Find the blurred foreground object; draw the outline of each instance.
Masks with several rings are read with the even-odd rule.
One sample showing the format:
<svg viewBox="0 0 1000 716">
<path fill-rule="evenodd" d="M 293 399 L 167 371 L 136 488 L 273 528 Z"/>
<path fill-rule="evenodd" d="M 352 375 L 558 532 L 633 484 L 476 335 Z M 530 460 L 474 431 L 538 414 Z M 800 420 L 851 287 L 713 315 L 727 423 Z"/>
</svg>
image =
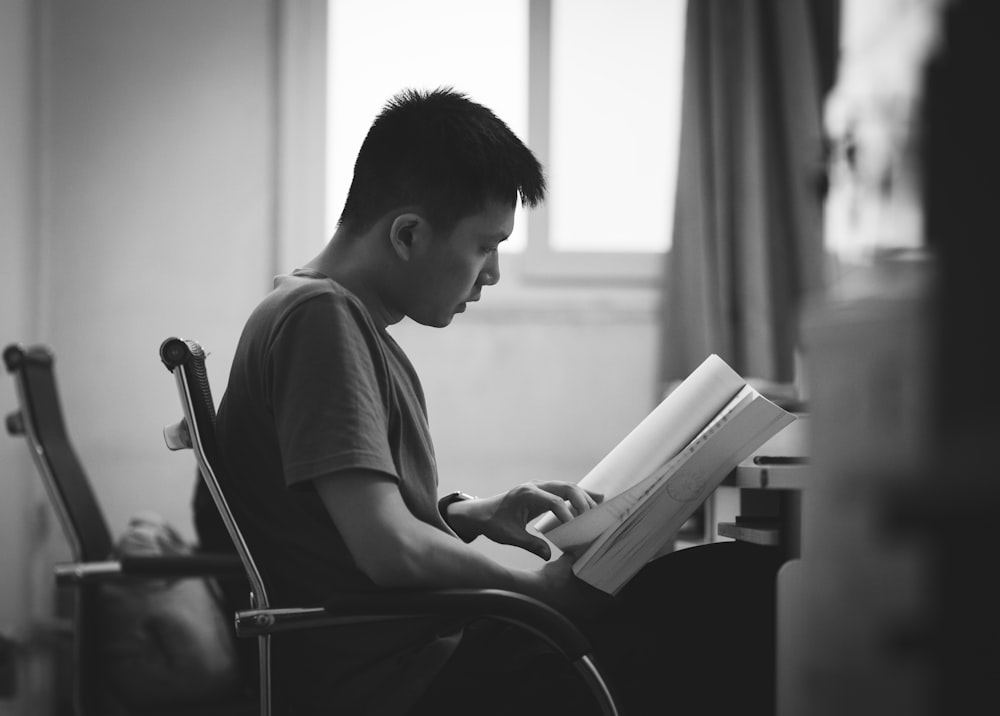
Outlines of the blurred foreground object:
<svg viewBox="0 0 1000 716">
<path fill-rule="evenodd" d="M 992 519 L 1000 509 L 997 460 L 991 449 L 1000 433 L 996 408 L 999 388 L 986 345 L 996 321 L 997 282 L 991 275 L 1000 261 L 995 222 L 998 111 L 990 97 L 991 73 L 998 64 L 996 40 L 986 35 L 1000 23 L 997 3 L 919 1 L 845 4 L 841 72 L 829 104 L 828 129 L 835 147 L 827 212 L 827 240 L 834 262 L 827 290 L 804 315 L 803 329 L 810 380 L 814 486 L 803 497 L 803 555 L 779 574 L 779 716 L 904 714 L 919 716 L 996 711 L 992 682 L 1000 666 L 1000 592 L 993 581 Z"/>
</svg>

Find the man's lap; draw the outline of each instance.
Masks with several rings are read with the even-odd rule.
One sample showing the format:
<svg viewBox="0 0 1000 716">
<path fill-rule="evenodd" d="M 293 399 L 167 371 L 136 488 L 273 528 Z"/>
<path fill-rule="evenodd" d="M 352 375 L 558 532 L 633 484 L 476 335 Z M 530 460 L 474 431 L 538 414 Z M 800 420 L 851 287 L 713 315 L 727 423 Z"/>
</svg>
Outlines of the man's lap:
<svg viewBox="0 0 1000 716">
<path fill-rule="evenodd" d="M 689 708 L 708 714 L 735 708 L 748 715 L 773 713 L 774 673 L 775 577 L 782 560 L 774 549 L 727 542 L 698 546 L 671 553 L 649 564 L 619 593 L 610 612 L 578 624 L 591 641 L 596 660 L 630 715 Z M 479 622 L 469 628 L 461 646 L 427 692 L 415 714 L 447 713 L 517 714 L 586 713 L 587 695 L 575 671 L 534 637 L 513 627 Z"/>
</svg>

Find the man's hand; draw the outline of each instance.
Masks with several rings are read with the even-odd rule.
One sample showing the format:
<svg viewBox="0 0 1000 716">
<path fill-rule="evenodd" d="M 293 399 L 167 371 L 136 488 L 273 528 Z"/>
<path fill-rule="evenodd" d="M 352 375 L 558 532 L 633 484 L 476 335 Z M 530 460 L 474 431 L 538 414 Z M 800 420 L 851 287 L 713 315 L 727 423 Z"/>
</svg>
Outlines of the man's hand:
<svg viewBox="0 0 1000 716">
<path fill-rule="evenodd" d="M 595 506 L 603 500 L 603 496 L 583 489 L 574 484 L 561 481 L 539 481 L 520 485 L 507 492 L 492 497 L 453 503 L 449 509 L 448 520 L 457 533 L 467 540 L 481 534 L 496 542 L 521 547 L 547 561 L 551 556 L 551 548 L 545 540 L 527 530 L 527 524 L 539 516 L 551 510 L 561 522 L 565 522 Z"/>
<path fill-rule="evenodd" d="M 538 573 L 543 585 L 539 597 L 564 614 L 573 618 L 592 618 L 598 615 L 613 602 L 612 596 L 588 584 L 576 577 L 572 570 L 573 559 L 565 553 L 559 558 L 542 566 Z"/>
</svg>

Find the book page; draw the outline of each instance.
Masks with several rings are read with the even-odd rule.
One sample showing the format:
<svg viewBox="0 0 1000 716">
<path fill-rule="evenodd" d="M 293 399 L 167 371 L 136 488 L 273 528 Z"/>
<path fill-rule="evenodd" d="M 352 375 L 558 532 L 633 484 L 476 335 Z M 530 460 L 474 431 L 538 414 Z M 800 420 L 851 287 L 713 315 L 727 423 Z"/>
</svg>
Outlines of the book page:
<svg viewBox="0 0 1000 716">
<path fill-rule="evenodd" d="M 572 521 L 553 527 L 545 536 L 563 552 L 573 552 L 586 547 L 603 533 L 619 523 L 632 512 L 643 496 L 656 486 L 661 476 L 659 470 L 628 489 L 601 503 L 600 509 L 592 509 L 576 517 Z"/>
<path fill-rule="evenodd" d="M 747 383 L 717 355 L 711 354 L 578 483 L 581 487 L 605 495 L 605 503 L 562 525 L 552 513 L 546 513 L 534 526 L 551 540 L 550 531 L 559 530 L 564 534 L 574 532 L 582 518 L 588 518 L 571 541 L 577 543 L 585 539 L 584 533 L 594 539 L 604 528 L 598 529 L 598 522 L 610 524 L 600 515 L 614 511 L 613 498 L 639 483 L 680 452 Z"/>
<path fill-rule="evenodd" d="M 590 510 L 572 521 L 550 531 L 545 536 L 564 552 L 576 552 L 587 546 L 586 554 L 581 558 L 585 561 L 603 543 L 614 538 L 620 530 L 631 528 L 621 523 L 634 521 L 634 513 L 641 509 L 647 498 L 689 460 L 702 444 L 735 414 L 753 399 L 753 389 L 746 386 L 737 395 L 688 445 L 664 465 L 659 466 L 650 476 L 612 500 L 614 518 L 600 510 Z"/>
<path fill-rule="evenodd" d="M 721 421 L 697 441 L 663 472 L 663 478 L 638 502 L 620 525 L 601 536 L 574 562 L 574 571 L 581 579 L 606 592 L 615 593 L 650 559 L 656 555 L 737 463 L 794 420 L 793 416 L 753 391 L 751 400 L 742 400 L 725 421 Z"/>
</svg>

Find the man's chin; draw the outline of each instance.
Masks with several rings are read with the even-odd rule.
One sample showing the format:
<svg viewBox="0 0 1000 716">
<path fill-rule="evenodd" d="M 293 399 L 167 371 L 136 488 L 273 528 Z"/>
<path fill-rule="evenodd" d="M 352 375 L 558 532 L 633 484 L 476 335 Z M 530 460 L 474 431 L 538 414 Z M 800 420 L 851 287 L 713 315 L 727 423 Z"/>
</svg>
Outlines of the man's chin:
<svg viewBox="0 0 1000 716">
<path fill-rule="evenodd" d="M 440 328 L 449 326 L 454 318 L 454 314 L 444 316 L 437 316 L 429 318 L 419 318 L 414 316 L 410 316 L 410 319 L 423 326 Z"/>
</svg>

